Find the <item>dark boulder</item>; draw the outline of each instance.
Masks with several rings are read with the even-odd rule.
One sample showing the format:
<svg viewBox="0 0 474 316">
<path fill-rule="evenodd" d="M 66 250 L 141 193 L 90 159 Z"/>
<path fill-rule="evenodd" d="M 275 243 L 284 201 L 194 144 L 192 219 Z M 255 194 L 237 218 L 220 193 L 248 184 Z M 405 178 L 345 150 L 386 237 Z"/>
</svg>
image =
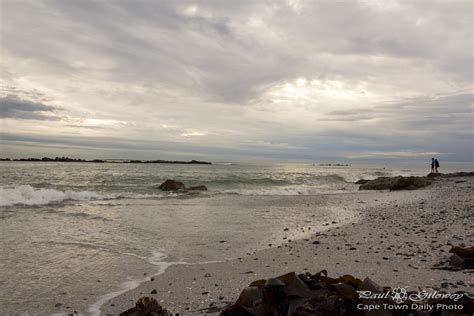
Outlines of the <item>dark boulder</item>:
<svg viewBox="0 0 474 316">
<path fill-rule="evenodd" d="M 169 179 L 167 180 L 159 186 L 159 190 L 160 189 L 163 191 L 185 191 L 185 185 L 181 182 Z"/>
<path fill-rule="evenodd" d="M 198 186 L 194 186 L 187 189 L 189 191 L 206 191 L 208 190 L 206 186 L 204 185 L 200 185 Z"/>
<path fill-rule="evenodd" d="M 364 184 L 369 182 L 372 180 L 361 179 L 357 181 L 356 180 L 355 184 Z"/>
<path fill-rule="evenodd" d="M 430 181 L 425 177 L 416 177 L 412 176 L 408 177 L 398 176 L 396 177 L 380 177 L 363 184 L 358 188 L 361 190 L 412 190 L 425 187 L 429 185 Z"/>
</svg>

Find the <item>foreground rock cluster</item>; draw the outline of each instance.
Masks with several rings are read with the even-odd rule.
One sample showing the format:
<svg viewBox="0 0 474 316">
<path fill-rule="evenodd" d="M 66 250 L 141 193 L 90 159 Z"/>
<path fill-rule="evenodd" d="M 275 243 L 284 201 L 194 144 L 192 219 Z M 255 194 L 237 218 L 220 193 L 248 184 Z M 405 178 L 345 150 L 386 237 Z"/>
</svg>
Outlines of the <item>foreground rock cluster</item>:
<svg viewBox="0 0 474 316">
<path fill-rule="evenodd" d="M 380 177 L 373 180 L 368 180 L 362 179 L 354 183 L 356 184 L 360 184 L 359 190 L 388 190 L 392 191 L 399 190 L 412 190 L 422 188 L 430 185 L 433 181 L 437 179 L 458 177 L 469 176 L 474 176 L 474 172 L 460 172 L 456 173 L 447 174 L 435 173 L 431 173 L 426 176 L 422 177 L 411 176 L 407 177 L 402 176 L 390 177 Z"/>
<path fill-rule="evenodd" d="M 326 269 L 315 274 L 306 273 L 297 275 L 294 271 L 275 278 L 255 281 L 242 291 L 237 301 L 220 312 L 220 316 L 291 316 L 330 315 L 376 315 L 387 316 L 410 315 L 414 316 L 429 315 L 472 315 L 474 311 L 474 300 L 464 292 L 450 293 L 436 293 L 433 297 L 417 300 L 411 297 L 419 297 L 420 293 L 408 292 L 403 288 L 396 288 L 382 287 L 366 277 L 363 281 L 351 275 L 346 275 L 336 278 L 328 277 Z M 173 314 L 164 309 L 154 298 L 142 297 L 137 301 L 136 306 L 120 314 L 120 316 L 173 316 Z M 451 307 L 456 306 L 454 313 Z M 403 308 L 397 308 L 393 306 L 403 306 Z"/>
<path fill-rule="evenodd" d="M 294 316 L 328 315 L 434 315 L 444 311 L 447 306 L 457 306 L 456 315 L 471 315 L 474 311 L 474 300 L 470 298 L 464 293 L 448 294 L 417 302 L 409 300 L 410 294 L 405 289 L 401 288 L 390 289 L 381 287 L 368 278 L 363 281 L 350 275 L 344 275 L 338 278 L 327 277 L 327 270 L 312 275 L 309 273 L 296 275 L 292 272 L 273 279 L 254 281 L 248 288 L 244 289 L 235 304 L 221 312 L 221 316 L 251 316 L 283 315 Z M 376 314 L 369 310 L 369 306 L 377 306 L 381 307 Z M 403 306 L 408 306 L 401 310 L 384 306 Z M 429 313 L 425 313 L 428 306 L 433 306 Z"/>
<path fill-rule="evenodd" d="M 465 247 L 455 246 L 449 251 L 452 255 L 445 260 L 440 263 L 434 265 L 433 269 L 437 269 L 453 271 L 457 271 L 467 269 L 474 269 L 474 247 Z"/>
</svg>

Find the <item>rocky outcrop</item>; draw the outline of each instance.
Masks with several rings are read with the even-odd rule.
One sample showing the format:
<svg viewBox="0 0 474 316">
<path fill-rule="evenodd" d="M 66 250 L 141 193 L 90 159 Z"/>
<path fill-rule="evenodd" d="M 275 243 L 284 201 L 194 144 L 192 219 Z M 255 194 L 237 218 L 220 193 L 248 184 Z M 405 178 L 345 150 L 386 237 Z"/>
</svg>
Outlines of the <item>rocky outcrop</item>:
<svg viewBox="0 0 474 316">
<path fill-rule="evenodd" d="M 189 161 L 177 161 L 157 160 L 143 160 L 145 161 L 139 160 L 129 160 L 131 161 L 126 161 L 122 163 L 132 163 L 136 164 L 141 163 L 150 164 L 195 164 L 208 165 L 212 165 L 212 163 L 210 162 L 193 160 Z"/>
<path fill-rule="evenodd" d="M 474 172 L 457 172 L 455 173 L 446 174 L 438 173 L 431 173 L 426 176 L 422 177 L 412 176 L 406 177 L 402 176 L 390 177 L 380 177 L 373 180 L 366 180 L 362 179 L 354 183 L 356 184 L 361 184 L 358 190 L 412 190 L 422 188 L 427 186 L 431 184 L 431 182 L 440 179 L 452 178 L 461 177 L 467 177 L 474 176 Z"/>
<path fill-rule="evenodd" d="M 188 161 L 178 161 L 156 160 L 125 160 L 121 159 L 111 160 L 105 160 L 95 159 L 91 160 L 77 159 L 66 157 L 56 157 L 54 158 L 45 157 L 41 158 L 19 158 L 15 159 L 5 158 L 0 158 L 0 161 L 10 161 L 33 162 L 73 162 L 96 163 L 141 163 L 148 164 L 146 163 L 159 164 L 191 164 L 208 165 L 212 165 L 212 162 L 194 160 Z"/>
<path fill-rule="evenodd" d="M 206 186 L 204 185 L 201 185 L 197 186 L 191 187 L 186 190 L 190 191 L 206 191 L 208 190 Z"/>
<path fill-rule="evenodd" d="M 359 188 L 359 190 L 412 190 L 422 188 L 428 186 L 430 182 L 427 177 L 418 177 L 412 176 L 408 177 L 398 176 L 396 177 L 380 177 L 363 184 Z"/>
<path fill-rule="evenodd" d="M 163 191 L 170 191 L 174 192 L 179 191 L 185 191 L 185 185 L 181 182 L 175 180 L 171 180 L 169 179 L 167 180 L 159 186 L 159 189 Z"/>
</svg>

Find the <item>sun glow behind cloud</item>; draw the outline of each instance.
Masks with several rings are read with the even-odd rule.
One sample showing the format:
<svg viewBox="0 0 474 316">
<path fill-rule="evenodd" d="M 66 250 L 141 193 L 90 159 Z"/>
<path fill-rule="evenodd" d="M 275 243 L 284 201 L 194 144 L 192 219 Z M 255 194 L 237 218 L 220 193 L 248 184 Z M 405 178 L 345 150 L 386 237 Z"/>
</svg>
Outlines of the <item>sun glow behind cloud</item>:
<svg viewBox="0 0 474 316">
<path fill-rule="evenodd" d="M 194 131 L 196 132 L 192 132 L 182 133 L 181 136 L 184 137 L 198 137 L 206 135 L 207 134 L 200 132 L 198 132 Z"/>
<path fill-rule="evenodd" d="M 268 91 L 268 95 L 272 101 L 279 103 L 279 102 L 312 101 L 324 99 L 328 101 L 339 100 L 343 100 L 356 102 L 362 99 L 372 101 L 376 101 L 376 95 L 365 90 L 363 84 L 356 84 L 352 85 L 338 80 L 321 80 L 317 79 L 309 80 L 305 78 L 298 78 L 296 80 L 279 84 L 273 87 Z"/>
</svg>

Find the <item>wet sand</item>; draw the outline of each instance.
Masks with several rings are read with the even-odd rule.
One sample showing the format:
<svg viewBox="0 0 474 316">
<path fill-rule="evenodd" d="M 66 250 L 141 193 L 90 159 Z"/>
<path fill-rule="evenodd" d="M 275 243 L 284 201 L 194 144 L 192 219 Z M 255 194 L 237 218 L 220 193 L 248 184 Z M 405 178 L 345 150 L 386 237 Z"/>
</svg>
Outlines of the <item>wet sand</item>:
<svg viewBox="0 0 474 316">
<path fill-rule="evenodd" d="M 101 308 L 101 315 L 116 314 L 134 306 L 134 302 L 141 296 L 155 297 L 166 309 L 181 315 L 194 315 L 204 313 L 218 313 L 219 309 L 234 301 L 244 287 L 254 280 L 277 276 L 291 271 L 315 273 L 323 269 L 328 270 L 330 276 L 349 274 L 362 278 L 368 276 L 382 286 L 400 286 L 414 290 L 430 288 L 452 292 L 462 290 L 473 294 L 474 278 L 467 270 L 455 272 L 430 269 L 433 265 L 448 256 L 451 245 L 466 245 L 471 247 L 474 243 L 474 220 L 473 177 L 440 179 L 424 190 L 389 192 L 372 192 L 342 195 L 339 202 L 341 206 L 353 208 L 360 216 L 359 221 L 341 226 L 337 223 L 325 223 L 327 230 L 321 231 L 305 239 L 291 240 L 282 245 L 247 254 L 237 259 L 214 263 L 172 265 L 163 273 L 133 289 L 106 302 Z"/>
</svg>

